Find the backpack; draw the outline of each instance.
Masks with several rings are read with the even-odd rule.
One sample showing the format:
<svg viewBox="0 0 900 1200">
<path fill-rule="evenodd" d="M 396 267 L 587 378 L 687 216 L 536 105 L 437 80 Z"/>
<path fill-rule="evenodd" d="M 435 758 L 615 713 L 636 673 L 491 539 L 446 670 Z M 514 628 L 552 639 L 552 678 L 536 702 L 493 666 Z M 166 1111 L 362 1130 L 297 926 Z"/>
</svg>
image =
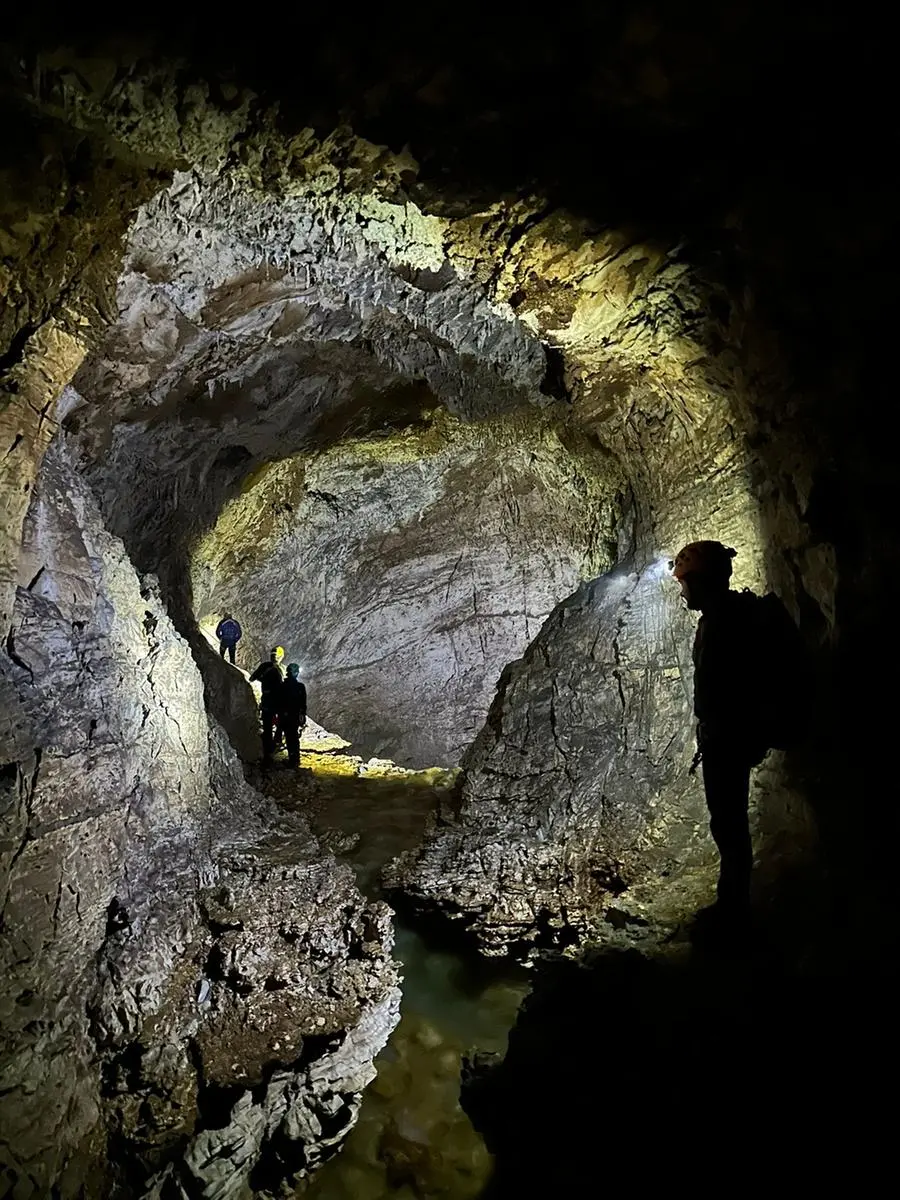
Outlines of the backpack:
<svg viewBox="0 0 900 1200">
<path fill-rule="evenodd" d="M 762 597 L 755 597 L 760 671 L 759 684 L 759 731 L 762 739 L 770 749 L 789 750 L 798 745 L 808 733 L 812 709 L 813 685 L 810 659 L 800 632 L 780 598 L 775 593 L 768 593 Z"/>
<path fill-rule="evenodd" d="M 264 694 L 272 692 L 280 691 L 284 678 L 280 669 L 277 664 L 270 662 L 262 666 L 255 674 L 261 685 L 261 689 Z"/>
</svg>

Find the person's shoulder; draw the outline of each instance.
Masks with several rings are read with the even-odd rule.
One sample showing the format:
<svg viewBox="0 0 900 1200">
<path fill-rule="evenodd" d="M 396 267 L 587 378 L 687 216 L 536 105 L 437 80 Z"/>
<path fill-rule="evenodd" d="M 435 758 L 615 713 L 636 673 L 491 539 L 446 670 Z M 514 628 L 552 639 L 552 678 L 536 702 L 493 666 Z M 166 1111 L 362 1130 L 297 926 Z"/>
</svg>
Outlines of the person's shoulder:
<svg viewBox="0 0 900 1200">
<path fill-rule="evenodd" d="M 748 633 L 758 627 L 765 619 L 764 605 L 761 597 L 756 593 L 746 588 L 739 591 L 731 589 L 727 595 L 727 602 L 720 611 L 717 622 L 737 633 Z"/>
<path fill-rule="evenodd" d="M 756 615 L 760 612 L 764 598 L 747 587 L 740 590 L 730 590 L 728 594 L 731 613 L 743 618 Z"/>
<path fill-rule="evenodd" d="M 763 598 L 751 589 L 746 587 L 741 589 L 729 589 L 728 595 L 732 604 L 749 606 L 757 603 Z"/>
</svg>

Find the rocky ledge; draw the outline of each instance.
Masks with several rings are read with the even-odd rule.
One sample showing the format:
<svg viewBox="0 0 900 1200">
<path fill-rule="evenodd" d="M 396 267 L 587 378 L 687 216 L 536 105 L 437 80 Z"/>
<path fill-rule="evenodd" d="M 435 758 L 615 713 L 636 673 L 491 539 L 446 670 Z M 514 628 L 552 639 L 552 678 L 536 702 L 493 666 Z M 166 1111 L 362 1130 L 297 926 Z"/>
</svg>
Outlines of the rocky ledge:
<svg viewBox="0 0 900 1200">
<path fill-rule="evenodd" d="M 99 960 L 100 984 L 89 1006 L 92 1033 L 102 1056 L 102 1095 L 115 1163 L 126 1165 L 123 1192 L 158 1197 L 275 1195 L 332 1156 L 356 1121 L 362 1091 L 375 1075 L 373 1061 L 398 1020 L 399 990 L 389 954 L 393 938 L 387 906 L 362 903 L 351 872 L 320 853 L 303 826 L 293 827 L 280 818 L 259 844 L 222 849 L 213 885 L 198 890 L 196 912 L 154 1010 L 141 1019 L 139 962 L 144 953 L 123 909 L 113 909 Z M 133 990 L 122 991 L 122 979 L 137 979 Z"/>
</svg>

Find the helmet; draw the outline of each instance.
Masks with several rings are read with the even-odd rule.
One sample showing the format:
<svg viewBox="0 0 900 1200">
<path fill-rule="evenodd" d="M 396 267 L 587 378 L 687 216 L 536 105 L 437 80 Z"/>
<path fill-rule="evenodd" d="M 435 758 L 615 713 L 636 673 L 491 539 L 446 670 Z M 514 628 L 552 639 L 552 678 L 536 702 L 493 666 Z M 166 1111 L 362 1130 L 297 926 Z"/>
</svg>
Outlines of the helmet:
<svg viewBox="0 0 900 1200">
<path fill-rule="evenodd" d="M 283 658 L 285 653 L 283 646 L 277 646 L 272 649 L 271 653 L 272 657 Z"/>
<path fill-rule="evenodd" d="M 732 576 L 732 560 L 737 554 L 736 550 L 726 547 L 718 541 L 698 541 L 687 544 L 677 555 L 672 565 L 673 576 L 677 581 L 690 574 L 702 574 L 716 576 L 726 581 Z"/>
<path fill-rule="evenodd" d="M 287 674 L 293 678 L 298 678 L 300 673 L 300 668 L 299 664 L 293 662 L 287 665 Z"/>
</svg>

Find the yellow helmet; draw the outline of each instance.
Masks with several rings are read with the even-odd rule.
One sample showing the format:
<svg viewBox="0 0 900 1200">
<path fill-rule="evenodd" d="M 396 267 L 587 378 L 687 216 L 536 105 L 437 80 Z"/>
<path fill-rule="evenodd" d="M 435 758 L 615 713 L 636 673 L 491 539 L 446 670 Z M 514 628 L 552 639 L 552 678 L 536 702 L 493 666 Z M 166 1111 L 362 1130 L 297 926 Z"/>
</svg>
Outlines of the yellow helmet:
<svg viewBox="0 0 900 1200">
<path fill-rule="evenodd" d="M 275 646 L 271 652 L 273 657 L 279 658 L 283 658 L 285 654 L 285 649 L 281 646 Z"/>
</svg>

